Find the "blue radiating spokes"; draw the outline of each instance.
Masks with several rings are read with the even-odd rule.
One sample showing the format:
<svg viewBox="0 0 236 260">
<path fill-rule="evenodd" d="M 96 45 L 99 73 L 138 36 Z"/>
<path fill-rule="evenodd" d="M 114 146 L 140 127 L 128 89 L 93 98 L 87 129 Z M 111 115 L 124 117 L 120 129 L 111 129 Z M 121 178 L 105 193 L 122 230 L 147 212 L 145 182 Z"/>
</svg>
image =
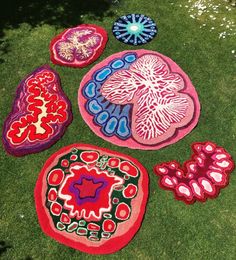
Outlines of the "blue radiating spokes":
<svg viewBox="0 0 236 260">
<path fill-rule="evenodd" d="M 120 41 L 127 44 L 134 45 L 139 45 L 144 44 L 150 41 L 154 38 L 157 33 L 157 27 L 154 21 L 150 18 L 142 14 L 129 14 L 125 16 L 121 16 L 113 25 L 113 26 L 112 30 L 115 37 Z"/>
</svg>

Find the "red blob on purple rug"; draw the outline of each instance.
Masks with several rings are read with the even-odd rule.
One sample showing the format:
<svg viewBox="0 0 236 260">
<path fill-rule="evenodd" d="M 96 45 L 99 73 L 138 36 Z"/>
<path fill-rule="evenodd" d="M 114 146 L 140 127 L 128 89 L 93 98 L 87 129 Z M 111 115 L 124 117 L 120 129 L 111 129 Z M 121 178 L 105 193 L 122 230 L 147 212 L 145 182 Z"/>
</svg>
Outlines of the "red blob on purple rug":
<svg viewBox="0 0 236 260">
<path fill-rule="evenodd" d="M 221 189 L 227 186 L 229 181 L 229 176 L 234 168 L 234 162 L 230 154 L 222 148 L 213 143 L 208 141 L 209 142 L 197 143 L 198 142 L 192 144 L 193 156 L 192 154 L 191 159 L 185 162 L 182 168 L 177 161 L 172 161 L 159 164 L 154 167 L 154 171 L 159 177 L 159 185 L 161 188 L 173 191 L 176 199 L 184 201 L 187 204 L 191 204 L 197 201 L 204 202 L 208 198 L 214 198 L 218 196 Z"/>
<path fill-rule="evenodd" d="M 15 99 L 13 103 L 12 110 L 5 121 L 3 129 L 2 140 L 6 151 L 11 154 L 17 156 L 22 156 L 27 154 L 39 152 L 48 148 L 61 138 L 67 126 L 71 123 L 72 119 L 71 104 L 61 88 L 59 75 L 53 70 L 49 66 L 45 65 L 35 70 L 24 79 L 21 82 L 17 88 Z"/>
<path fill-rule="evenodd" d="M 90 145 L 80 144 L 74 144 L 63 148 L 51 156 L 46 162 L 40 174 L 36 184 L 34 195 L 39 222 L 43 231 L 48 235 L 61 243 L 84 252 L 92 254 L 108 254 L 116 252 L 128 244 L 140 227 L 145 211 L 148 195 L 148 175 L 144 167 L 135 159 L 126 155 L 113 151 Z"/>
<path fill-rule="evenodd" d="M 154 150 L 175 143 L 189 133 L 196 125 L 198 121 L 200 113 L 200 105 L 197 93 L 189 78 L 177 64 L 169 58 L 157 52 L 146 50 L 137 50 L 133 51 L 126 51 L 114 54 L 92 68 L 84 77 L 80 85 L 78 96 L 78 102 L 80 111 L 84 120 L 97 135 L 106 140 L 119 146 L 123 146 L 135 149 Z"/>
<path fill-rule="evenodd" d="M 100 57 L 106 45 L 108 39 L 107 32 L 103 28 L 96 25 L 90 24 L 82 24 L 76 27 L 67 29 L 54 38 L 52 40 L 50 44 L 51 60 L 55 64 L 73 67 L 78 67 L 82 68 L 90 64 Z"/>
</svg>

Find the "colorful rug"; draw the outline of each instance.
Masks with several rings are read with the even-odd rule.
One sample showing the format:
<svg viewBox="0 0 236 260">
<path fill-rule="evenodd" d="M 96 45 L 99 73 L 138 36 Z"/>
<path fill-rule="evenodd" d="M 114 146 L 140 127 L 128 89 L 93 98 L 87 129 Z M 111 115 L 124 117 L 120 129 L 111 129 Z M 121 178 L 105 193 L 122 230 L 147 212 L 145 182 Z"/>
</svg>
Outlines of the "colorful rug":
<svg viewBox="0 0 236 260">
<path fill-rule="evenodd" d="M 200 106 L 197 93 L 189 78 L 177 64 L 169 58 L 157 52 L 146 50 L 136 50 L 134 51 L 126 51 L 114 54 L 92 68 L 84 77 L 80 85 L 78 96 L 78 102 L 80 111 L 84 120 L 97 135 L 106 140 L 119 146 L 124 146 L 135 149 L 155 150 L 176 142 L 190 132 L 197 124 L 200 113 Z"/>
<path fill-rule="evenodd" d="M 43 231 L 48 235 L 61 243 L 84 252 L 92 254 L 106 254 L 113 253 L 128 244 L 140 227 L 145 211 L 146 204 L 148 196 L 148 175 L 145 169 L 137 160 L 123 154 L 98 147 L 82 144 L 74 144 L 63 148 L 51 156 L 46 162 L 41 172 L 37 181 L 34 194 L 39 222 Z"/>
<path fill-rule="evenodd" d="M 71 122 L 72 120 L 71 104 L 61 88 L 59 75 L 53 70 L 49 66 L 45 65 L 35 70 L 24 79 L 21 82 L 17 88 L 15 98 L 13 103 L 12 110 L 8 116 L 4 124 L 2 138 L 3 143 L 6 150 L 9 153 L 16 156 L 21 156 L 32 153 L 35 153 L 46 149 L 55 143 L 63 135 L 66 128 Z"/>
<path fill-rule="evenodd" d="M 161 188 L 173 191 L 176 199 L 184 201 L 187 204 L 191 204 L 197 201 L 203 202 L 210 198 L 214 198 L 218 196 L 221 189 L 227 186 L 229 181 L 229 176 L 234 168 L 234 162 L 230 154 L 221 147 L 209 141 L 202 143 L 193 143 L 192 146 L 193 154 L 190 160 L 186 161 L 181 168 L 179 163 L 175 161 L 168 162 L 156 165 L 154 171 L 159 177 L 159 185 Z"/>
<path fill-rule="evenodd" d="M 157 27 L 154 21 L 150 18 L 142 14 L 127 14 L 129 15 L 121 16 L 114 24 L 112 30 L 113 34 L 116 38 L 118 40 L 124 43 L 132 45 L 141 45 L 149 42 L 156 36 L 157 32 Z"/>
<path fill-rule="evenodd" d="M 73 67 L 78 67 L 82 68 L 94 62 L 102 53 L 104 49 L 108 39 L 107 32 L 103 28 L 96 25 L 90 24 L 83 24 L 76 27 L 67 29 L 54 38 L 52 40 L 50 44 L 51 60 L 55 64 Z"/>
</svg>

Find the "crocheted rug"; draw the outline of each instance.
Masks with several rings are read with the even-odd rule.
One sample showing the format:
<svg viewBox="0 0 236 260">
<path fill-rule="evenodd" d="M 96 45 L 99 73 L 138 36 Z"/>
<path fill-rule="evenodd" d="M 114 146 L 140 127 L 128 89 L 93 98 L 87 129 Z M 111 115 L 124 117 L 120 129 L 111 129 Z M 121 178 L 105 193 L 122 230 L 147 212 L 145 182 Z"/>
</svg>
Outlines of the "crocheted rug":
<svg viewBox="0 0 236 260">
<path fill-rule="evenodd" d="M 157 52 L 146 50 L 137 50 L 133 51 L 126 51 L 114 54 L 92 68 L 84 77 L 80 85 L 78 96 L 78 102 L 80 111 L 84 120 L 96 134 L 105 140 L 117 145 L 137 149 L 151 150 L 158 149 L 178 141 L 190 132 L 196 125 L 198 121 L 200 113 L 200 105 L 197 93 L 189 78 L 177 64 L 169 58 Z"/>
<path fill-rule="evenodd" d="M 90 24 L 83 24 L 76 27 L 67 29 L 54 38 L 52 40 L 50 44 L 51 61 L 56 64 L 61 65 L 73 67 L 84 67 L 90 64 L 96 60 L 102 53 L 104 49 L 108 39 L 107 32 L 103 28 L 96 25 Z"/>
<path fill-rule="evenodd" d="M 2 138 L 3 143 L 6 150 L 9 153 L 16 156 L 22 156 L 31 153 L 35 153 L 44 150 L 48 148 L 61 138 L 64 133 L 67 126 L 71 123 L 72 119 L 71 104 L 61 88 L 59 75 L 53 70 L 49 66 L 45 65 L 36 69 L 23 80 L 21 82 L 17 88 L 15 97 L 11 111 L 4 123 Z"/>
<path fill-rule="evenodd" d="M 234 168 L 234 162 L 230 154 L 223 148 L 209 141 L 208 142 L 198 143 L 193 143 L 192 146 L 193 153 L 190 160 L 186 161 L 181 168 L 179 163 L 175 161 L 172 161 L 159 164 L 155 166 L 154 171 L 159 177 L 159 185 L 161 188 L 173 191 L 176 199 L 184 201 L 187 204 L 191 204 L 197 201 L 204 202 L 208 198 L 214 198 L 218 196 L 221 189 L 227 186 L 229 181 L 229 176 Z"/>
<path fill-rule="evenodd" d="M 130 14 L 119 17 L 117 20 L 113 25 L 112 31 L 117 40 L 130 45 L 141 45 L 149 42 L 156 36 L 157 32 L 157 27 L 154 21 L 150 18 L 142 14 Z"/>
<path fill-rule="evenodd" d="M 46 162 L 41 172 L 37 181 L 34 194 L 39 222 L 43 231 L 48 235 L 61 243 L 76 249 L 92 254 L 107 254 L 115 252 L 128 244 L 140 227 L 145 212 L 145 208 L 148 196 L 148 175 L 144 167 L 136 160 L 126 155 L 91 145 L 79 144 L 74 144 L 63 148 L 51 156 Z"/>
</svg>

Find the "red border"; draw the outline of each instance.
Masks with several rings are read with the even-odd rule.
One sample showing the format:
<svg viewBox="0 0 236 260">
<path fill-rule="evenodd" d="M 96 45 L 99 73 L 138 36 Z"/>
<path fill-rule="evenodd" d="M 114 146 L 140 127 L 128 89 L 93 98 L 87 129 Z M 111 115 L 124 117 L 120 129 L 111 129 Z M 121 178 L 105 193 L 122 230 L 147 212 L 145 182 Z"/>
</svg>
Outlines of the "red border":
<svg viewBox="0 0 236 260">
<path fill-rule="evenodd" d="M 227 186 L 228 186 L 230 177 L 230 173 L 234 172 L 235 166 L 232 156 L 222 147 L 217 146 L 218 145 L 210 141 L 206 141 L 204 142 L 194 142 L 191 144 L 191 148 L 193 152 L 190 158 L 183 163 L 182 168 L 180 164 L 180 163 L 175 160 L 166 162 L 160 164 L 156 164 L 153 168 L 154 173 L 159 177 L 158 182 L 159 187 L 165 190 L 172 191 L 176 200 L 182 201 L 188 205 L 193 204 L 197 201 L 202 202 L 206 202 L 207 198 L 213 199 L 219 196 L 220 191 Z M 161 184 L 161 176 L 157 172 L 156 167 L 159 166 L 165 166 L 166 164 L 175 163 L 179 169 L 186 173 L 187 169 L 186 165 L 190 162 L 195 161 L 194 156 L 195 158 L 196 154 L 194 151 L 194 146 L 198 144 L 203 145 L 207 144 L 206 143 L 214 144 L 217 148 L 222 148 L 224 152 L 228 154 L 230 156 L 229 159 L 232 163 L 232 165 L 229 169 L 225 169 L 225 173 L 227 174 L 227 181 L 225 185 L 221 185 L 221 186 L 214 185 L 215 189 L 215 194 L 213 195 L 205 194 L 203 198 L 202 199 L 194 197 L 194 195 L 192 200 L 186 200 L 185 197 L 180 197 L 177 193 L 175 189 L 169 188 Z"/>
<path fill-rule="evenodd" d="M 148 199 L 149 187 L 149 180 L 148 175 L 146 170 L 139 161 L 131 157 L 118 152 L 103 148 L 91 145 L 83 144 L 73 144 L 62 148 L 51 156 L 46 162 L 43 167 L 39 175 L 34 192 L 35 202 L 36 206 L 36 210 L 38 217 L 39 223 L 44 233 L 49 236 L 53 238 L 59 242 L 73 248 L 87 253 L 94 254 L 110 254 L 115 252 L 119 250 L 128 244 L 128 243 L 134 236 L 139 229 L 141 225 L 144 215 L 146 208 L 146 204 Z M 49 223 L 49 219 L 46 213 L 46 209 L 42 201 L 42 197 L 44 197 L 44 194 L 42 194 L 42 184 L 46 173 L 46 169 L 53 163 L 55 158 L 63 153 L 67 152 L 67 151 L 73 147 L 77 147 L 87 149 L 93 149 L 114 155 L 122 158 L 127 159 L 136 165 L 140 170 L 143 178 L 141 186 L 143 192 L 143 196 L 142 201 L 137 202 L 141 204 L 139 214 L 137 219 L 126 233 L 120 236 L 116 236 L 116 232 L 113 236 L 114 237 L 110 239 L 102 245 L 98 247 L 88 246 L 80 242 L 76 242 L 67 238 L 60 234 L 56 233 Z M 130 222 L 128 220 L 126 223 Z"/>
<path fill-rule="evenodd" d="M 80 84 L 78 91 L 78 103 L 79 109 L 83 119 L 93 132 L 98 136 L 106 141 L 119 146 L 126 147 L 133 149 L 152 150 L 157 150 L 174 143 L 178 141 L 188 134 L 197 126 L 198 120 L 200 116 L 200 112 L 201 108 L 197 93 L 190 79 L 187 75 L 174 61 L 160 53 L 150 50 L 141 49 L 137 50 L 128 50 L 116 53 L 108 57 L 101 62 L 95 65 L 83 78 Z M 171 72 L 180 74 L 183 78 L 185 82 L 185 89 L 182 90 L 181 93 L 188 94 L 192 99 L 194 103 L 195 108 L 195 112 L 193 116 L 191 121 L 186 125 L 182 127 L 176 129 L 175 134 L 171 137 L 160 143 L 152 145 L 147 145 L 141 144 L 137 142 L 131 137 L 126 140 L 122 140 L 115 136 L 109 137 L 103 134 L 99 125 L 95 125 L 93 119 L 95 118 L 86 111 L 85 106 L 87 99 L 83 95 L 82 91 L 84 86 L 90 81 L 94 73 L 98 70 L 110 63 L 114 58 L 119 58 L 128 53 L 135 53 L 139 57 L 145 54 L 154 54 L 160 56 L 167 64 L 170 68 Z"/>
<path fill-rule="evenodd" d="M 63 66 L 67 66 L 77 68 L 81 68 L 85 67 L 93 62 L 98 59 L 103 52 L 105 48 L 106 44 L 108 40 L 108 35 L 105 29 L 99 26 L 92 24 L 82 24 L 75 27 L 66 29 L 58 35 L 54 37 L 51 41 L 49 46 L 50 52 L 50 58 L 53 63 L 59 65 Z M 101 46 L 96 50 L 95 51 L 95 55 L 90 59 L 80 64 L 75 64 L 65 63 L 55 59 L 53 51 L 53 47 L 56 42 L 61 39 L 66 32 L 71 29 L 77 28 L 78 27 L 82 28 L 85 27 L 90 27 L 96 30 L 97 33 L 101 34 L 103 38 L 102 37 Z"/>
</svg>

